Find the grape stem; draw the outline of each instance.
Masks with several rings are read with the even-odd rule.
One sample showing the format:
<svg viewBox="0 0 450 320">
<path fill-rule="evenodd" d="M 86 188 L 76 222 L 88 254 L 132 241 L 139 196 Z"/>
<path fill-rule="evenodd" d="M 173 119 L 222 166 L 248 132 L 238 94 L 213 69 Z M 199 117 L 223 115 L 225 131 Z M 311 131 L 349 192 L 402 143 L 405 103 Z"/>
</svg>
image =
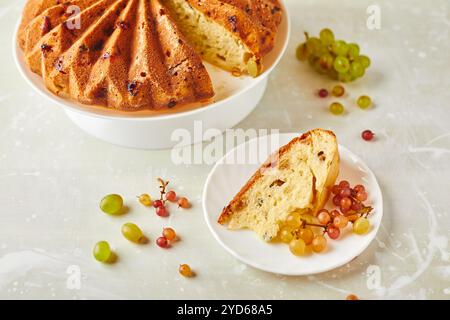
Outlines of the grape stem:
<svg viewBox="0 0 450 320">
<path fill-rule="evenodd" d="M 165 192 L 166 194 L 166 188 L 169 183 L 169 181 L 165 181 L 161 178 L 156 179 L 158 180 L 160 184 L 159 189 L 160 187 L 160 199 L 163 203 L 165 202 L 164 197 Z"/>
</svg>

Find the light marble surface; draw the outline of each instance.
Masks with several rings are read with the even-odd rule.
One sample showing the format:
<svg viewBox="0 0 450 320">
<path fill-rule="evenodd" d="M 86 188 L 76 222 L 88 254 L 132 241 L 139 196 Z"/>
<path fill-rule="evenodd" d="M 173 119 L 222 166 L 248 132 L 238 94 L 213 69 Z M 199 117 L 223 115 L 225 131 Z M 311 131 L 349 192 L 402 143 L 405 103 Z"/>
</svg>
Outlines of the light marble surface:
<svg viewBox="0 0 450 320">
<path fill-rule="evenodd" d="M 447 0 L 434 0 L 432 6 L 423 1 L 377 1 L 381 9 L 381 29 L 371 31 L 366 28 L 366 8 L 372 1 L 286 0 L 294 25 L 289 51 L 271 78 L 266 95 L 257 109 L 237 127 L 243 128 L 280 128 L 282 132 L 303 131 L 315 127 L 331 128 L 336 132 L 341 143 L 363 158 L 379 179 L 385 201 L 383 224 L 376 239 L 366 251 L 349 265 L 321 275 L 306 277 L 282 277 L 255 270 L 236 261 L 215 242 L 203 220 L 200 199 L 204 182 L 211 167 L 207 165 L 176 165 L 171 162 L 170 151 L 142 151 L 125 149 L 106 144 L 86 135 L 71 123 L 60 108 L 45 101 L 28 87 L 15 68 L 11 54 L 11 38 L 24 1 L 0 0 L 1 71 L 0 76 L 0 245 L 0 298 L 78 299 L 105 298 L 209 298 L 342 299 L 350 292 L 366 299 L 391 298 L 421 299 L 426 298 L 450 299 L 449 247 L 450 113 L 450 6 Z M 329 26 L 342 38 L 355 41 L 372 57 L 373 65 L 364 79 L 347 86 L 351 96 L 345 100 L 350 112 L 342 117 L 331 116 L 326 110 L 324 102 L 313 95 L 318 87 L 330 86 L 332 82 L 316 74 L 306 65 L 296 62 L 293 53 L 305 29 L 316 35 L 323 26 Z M 170 220 L 158 220 L 152 212 L 136 205 L 134 195 L 144 192 L 156 193 L 156 176 L 169 178 L 175 187 L 194 201 L 194 207 L 185 213 L 174 210 Z M 170 250 L 162 251 L 154 245 L 134 246 L 122 239 L 119 230 L 124 221 L 136 221 L 154 239 L 166 221 L 180 233 L 183 240 Z M 107 217 L 97 209 L 100 197 L 111 192 L 122 193 L 133 207 L 127 215 L 116 218 Z M 105 266 L 94 261 L 91 252 L 94 243 L 101 239 L 109 240 L 121 258 L 115 265 Z M 369 111 L 359 111 L 350 101 L 364 92 L 375 98 L 376 107 Z M 188 262 L 199 273 L 195 279 L 182 279 L 177 272 L 178 263 Z M 70 270 L 81 271 L 81 287 L 73 289 L 68 282 Z M 377 133 L 377 142 L 367 143 L 359 139 L 360 132 L 368 128 Z"/>
</svg>

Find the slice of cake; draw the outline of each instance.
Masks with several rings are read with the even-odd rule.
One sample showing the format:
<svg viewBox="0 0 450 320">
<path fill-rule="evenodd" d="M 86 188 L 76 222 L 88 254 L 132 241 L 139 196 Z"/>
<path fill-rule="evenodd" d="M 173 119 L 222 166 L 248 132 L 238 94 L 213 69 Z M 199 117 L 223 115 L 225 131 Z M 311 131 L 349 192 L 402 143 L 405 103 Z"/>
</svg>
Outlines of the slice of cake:
<svg viewBox="0 0 450 320">
<path fill-rule="evenodd" d="M 265 241 L 269 241 L 276 237 L 280 228 L 284 223 L 288 215 L 293 212 L 309 213 L 314 215 L 326 204 L 331 188 L 334 184 L 339 172 L 339 155 L 336 137 L 333 132 L 321 129 L 314 129 L 293 140 L 273 154 L 250 179 L 232 200 L 223 210 L 218 221 L 221 225 L 227 224 L 229 229 L 235 230 L 245 228 L 253 230 Z"/>
<path fill-rule="evenodd" d="M 199 54 L 207 61 L 237 75 L 248 74 L 254 77 L 258 76 L 262 70 L 262 57 L 273 48 L 276 33 L 282 18 L 281 8 L 278 0 L 162 0 L 165 6 L 170 10 L 180 29 Z"/>
</svg>

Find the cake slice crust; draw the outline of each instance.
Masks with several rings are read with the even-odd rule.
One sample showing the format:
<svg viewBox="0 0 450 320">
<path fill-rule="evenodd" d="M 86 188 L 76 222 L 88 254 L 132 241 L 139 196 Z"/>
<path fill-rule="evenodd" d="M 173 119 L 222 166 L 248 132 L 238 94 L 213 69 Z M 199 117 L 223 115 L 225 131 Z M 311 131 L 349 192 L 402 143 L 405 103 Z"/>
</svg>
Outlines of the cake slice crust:
<svg viewBox="0 0 450 320">
<path fill-rule="evenodd" d="M 265 162 L 223 210 L 218 221 L 221 225 L 227 224 L 229 229 L 235 230 L 244 228 L 253 230 L 266 241 L 274 239 L 289 214 L 295 211 L 315 215 L 325 204 L 329 195 L 329 190 L 335 182 L 339 172 L 339 157 L 337 141 L 333 132 L 321 129 L 316 129 L 308 132 L 290 142 L 281 148 Z"/>
</svg>

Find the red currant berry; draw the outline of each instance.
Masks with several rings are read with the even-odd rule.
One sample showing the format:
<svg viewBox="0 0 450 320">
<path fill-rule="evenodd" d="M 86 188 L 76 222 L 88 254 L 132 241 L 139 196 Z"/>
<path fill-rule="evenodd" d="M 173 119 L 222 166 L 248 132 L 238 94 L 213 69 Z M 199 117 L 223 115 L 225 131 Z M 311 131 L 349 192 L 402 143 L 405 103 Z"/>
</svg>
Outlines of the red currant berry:
<svg viewBox="0 0 450 320">
<path fill-rule="evenodd" d="M 167 217 L 168 215 L 168 213 L 166 208 L 163 204 L 162 206 L 156 208 L 156 214 L 161 217 Z"/>
<path fill-rule="evenodd" d="M 356 193 L 360 192 L 364 192 L 365 191 L 365 187 L 364 186 L 359 184 L 360 185 L 356 185 L 353 189 Z"/>
<path fill-rule="evenodd" d="M 348 188 L 350 187 L 350 183 L 348 181 L 344 180 L 343 180 L 339 183 L 339 187 L 342 189 L 344 188 Z"/>
<path fill-rule="evenodd" d="M 335 239 L 339 238 L 340 234 L 340 229 L 332 225 L 331 225 L 327 227 L 327 231 L 326 231 L 328 235 L 331 239 Z"/>
<path fill-rule="evenodd" d="M 351 195 L 351 189 L 349 188 L 344 188 L 340 190 L 339 195 L 344 198 L 345 197 L 350 197 Z"/>
<path fill-rule="evenodd" d="M 336 206 L 339 206 L 340 205 L 341 197 L 339 195 L 335 195 L 337 196 L 334 196 L 332 202 L 333 200 L 333 204 Z"/>
<path fill-rule="evenodd" d="M 359 212 L 362 208 L 362 204 L 359 202 L 354 202 L 351 207 L 351 209 L 357 212 Z"/>
<path fill-rule="evenodd" d="M 348 211 L 352 205 L 352 200 L 350 198 L 346 197 L 345 197 L 341 199 L 340 202 L 341 212 L 344 207 L 344 210 Z"/>
<path fill-rule="evenodd" d="M 339 186 L 340 185 L 334 185 L 331 190 L 333 194 L 338 195 L 341 189 Z"/>
<path fill-rule="evenodd" d="M 323 89 L 320 89 L 318 93 L 319 97 L 324 98 L 326 98 L 328 95 L 328 91 L 326 89 L 322 88 Z"/>
<path fill-rule="evenodd" d="M 334 218 L 340 215 L 341 215 L 339 211 L 337 210 L 334 210 L 330 211 L 330 216 L 333 221 L 334 219 Z"/>
<path fill-rule="evenodd" d="M 163 206 L 163 202 L 160 200 L 155 200 L 153 203 L 153 207 L 156 208 Z"/>
<path fill-rule="evenodd" d="M 169 191 L 168 193 L 167 191 L 166 198 L 167 200 L 171 202 L 176 202 L 177 198 L 177 196 L 175 192 L 173 191 Z"/>
<path fill-rule="evenodd" d="M 356 199 L 360 201 L 364 201 L 367 200 L 368 196 L 366 192 L 358 192 L 356 195 Z"/>
<path fill-rule="evenodd" d="M 157 237 L 156 243 L 159 247 L 164 248 L 168 248 L 169 244 L 168 240 L 164 237 L 159 237 L 158 239 Z"/>
<path fill-rule="evenodd" d="M 373 139 L 374 135 L 374 133 L 373 132 L 369 130 L 364 130 L 366 131 L 363 131 L 361 135 L 364 140 L 367 141 L 371 141 Z"/>
</svg>

